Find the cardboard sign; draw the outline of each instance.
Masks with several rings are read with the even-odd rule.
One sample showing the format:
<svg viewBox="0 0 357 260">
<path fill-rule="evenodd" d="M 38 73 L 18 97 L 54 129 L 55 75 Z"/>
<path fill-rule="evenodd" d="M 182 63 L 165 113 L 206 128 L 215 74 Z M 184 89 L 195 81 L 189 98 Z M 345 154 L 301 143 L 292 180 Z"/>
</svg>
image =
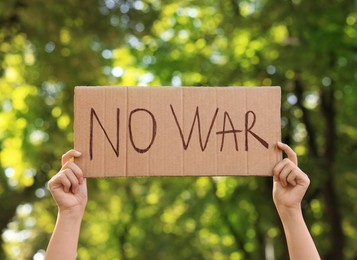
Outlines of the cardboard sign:
<svg viewBox="0 0 357 260">
<path fill-rule="evenodd" d="M 75 160 L 87 177 L 169 176 L 209 176 L 250 175 L 271 176 L 273 168 L 283 155 L 276 147 L 276 143 L 281 139 L 280 117 L 280 104 L 281 94 L 279 87 L 75 87 L 75 120 L 74 125 L 75 149 L 82 152 L 82 156 Z"/>
</svg>

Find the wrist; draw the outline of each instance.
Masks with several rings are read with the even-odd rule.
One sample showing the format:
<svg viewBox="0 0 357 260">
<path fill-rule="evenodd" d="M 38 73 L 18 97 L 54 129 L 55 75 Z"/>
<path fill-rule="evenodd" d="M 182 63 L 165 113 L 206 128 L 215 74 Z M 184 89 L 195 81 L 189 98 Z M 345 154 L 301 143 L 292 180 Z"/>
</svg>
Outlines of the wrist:
<svg viewBox="0 0 357 260">
<path fill-rule="evenodd" d="M 302 218 L 303 217 L 302 212 L 300 205 L 296 207 L 290 207 L 282 206 L 278 207 L 277 205 L 277 210 L 280 217 L 282 221 L 295 220 L 298 218 Z"/>
<path fill-rule="evenodd" d="M 76 213 L 72 212 L 60 211 L 58 213 L 57 219 L 56 226 L 61 227 L 62 232 L 68 233 L 79 232 L 80 227 L 82 222 L 83 216 L 83 214 Z"/>
<path fill-rule="evenodd" d="M 85 208 L 78 206 L 79 207 L 71 208 L 64 208 L 66 209 L 60 208 L 58 210 L 58 216 L 62 218 L 71 219 L 82 219 L 84 214 Z"/>
</svg>

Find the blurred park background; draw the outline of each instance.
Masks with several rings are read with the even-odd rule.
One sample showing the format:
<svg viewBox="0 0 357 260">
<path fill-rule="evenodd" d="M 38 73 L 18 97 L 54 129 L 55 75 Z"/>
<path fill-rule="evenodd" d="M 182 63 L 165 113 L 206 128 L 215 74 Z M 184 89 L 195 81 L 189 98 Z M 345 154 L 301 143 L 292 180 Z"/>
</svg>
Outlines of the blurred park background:
<svg viewBox="0 0 357 260">
<path fill-rule="evenodd" d="M 48 179 L 59 170 L 61 154 L 73 146 L 73 91 L 75 85 L 174 86 L 282 86 L 282 128 L 283 140 L 292 146 L 299 156 L 300 166 L 310 177 L 312 183 L 303 203 L 305 218 L 323 259 L 357 259 L 357 51 L 357 2 L 344 0 L 329 1 L 283 0 L 207 0 L 203 1 L 139 0 L 46 0 L 8 0 L 0 2 L 0 222 L 1 237 L 0 259 L 42 259 L 55 222 L 57 209 L 46 186 Z M 89 179 L 89 202 L 82 227 L 77 259 L 288 259 L 283 231 L 271 197 L 272 179 L 264 177 L 216 177 L 181 178 Z"/>
</svg>

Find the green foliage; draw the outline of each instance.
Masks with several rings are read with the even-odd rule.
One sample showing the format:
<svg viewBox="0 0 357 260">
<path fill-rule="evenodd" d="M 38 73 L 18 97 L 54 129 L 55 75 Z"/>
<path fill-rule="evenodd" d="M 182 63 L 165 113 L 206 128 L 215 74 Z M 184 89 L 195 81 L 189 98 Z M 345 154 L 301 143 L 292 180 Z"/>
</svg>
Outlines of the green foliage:
<svg viewBox="0 0 357 260">
<path fill-rule="evenodd" d="M 57 210 L 45 183 L 60 168 L 60 155 L 73 146 L 73 88 L 77 85 L 115 85 L 136 86 L 177 85 L 208 86 L 241 85 L 282 85 L 282 128 L 284 140 L 293 146 L 300 158 L 300 165 L 310 176 L 312 183 L 303 205 L 307 221 L 323 259 L 353 259 L 357 257 L 354 247 L 357 242 L 356 170 L 354 166 L 357 158 L 356 74 L 357 52 L 357 12 L 355 3 L 346 0 L 332 2 L 291 0 L 229 1 L 110 0 L 90 1 L 31 1 L 12 0 L 0 2 L 0 226 L 2 231 L 0 259 L 28 259 L 43 254 L 53 228 Z M 271 180 L 267 178 L 201 177 L 197 178 L 154 178 L 89 180 L 89 201 L 81 233 L 78 254 L 78 259 L 265 259 L 268 251 L 273 249 L 276 259 L 287 259 L 287 253 L 281 226 L 271 198 Z"/>
</svg>

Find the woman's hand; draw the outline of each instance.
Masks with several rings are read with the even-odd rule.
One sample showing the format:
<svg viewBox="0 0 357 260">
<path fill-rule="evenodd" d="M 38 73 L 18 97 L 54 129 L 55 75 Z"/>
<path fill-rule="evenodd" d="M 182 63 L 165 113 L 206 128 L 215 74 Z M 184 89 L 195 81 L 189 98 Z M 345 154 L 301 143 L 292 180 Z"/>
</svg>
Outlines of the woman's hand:
<svg viewBox="0 0 357 260">
<path fill-rule="evenodd" d="M 284 210 L 295 209 L 301 210 L 301 202 L 310 183 L 308 176 L 298 167 L 297 156 L 295 152 L 287 145 L 280 142 L 278 142 L 278 147 L 286 153 L 288 157 L 279 162 L 275 167 L 273 171 L 274 178 L 273 195 L 273 199 L 278 211 Z"/>
<path fill-rule="evenodd" d="M 83 172 L 72 160 L 73 157 L 78 157 L 82 154 L 79 152 L 74 150 L 70 150 L 62 156 L 62 167 L 58 173 L 50 179 L 48 185 L 53 197 L 55 200 L 59 208 L 59 213 L 68 213 L 83 214 L 86 206 L 87 200 L 87 189 L 86 180 L 83 176 Z"/>
</svg>

